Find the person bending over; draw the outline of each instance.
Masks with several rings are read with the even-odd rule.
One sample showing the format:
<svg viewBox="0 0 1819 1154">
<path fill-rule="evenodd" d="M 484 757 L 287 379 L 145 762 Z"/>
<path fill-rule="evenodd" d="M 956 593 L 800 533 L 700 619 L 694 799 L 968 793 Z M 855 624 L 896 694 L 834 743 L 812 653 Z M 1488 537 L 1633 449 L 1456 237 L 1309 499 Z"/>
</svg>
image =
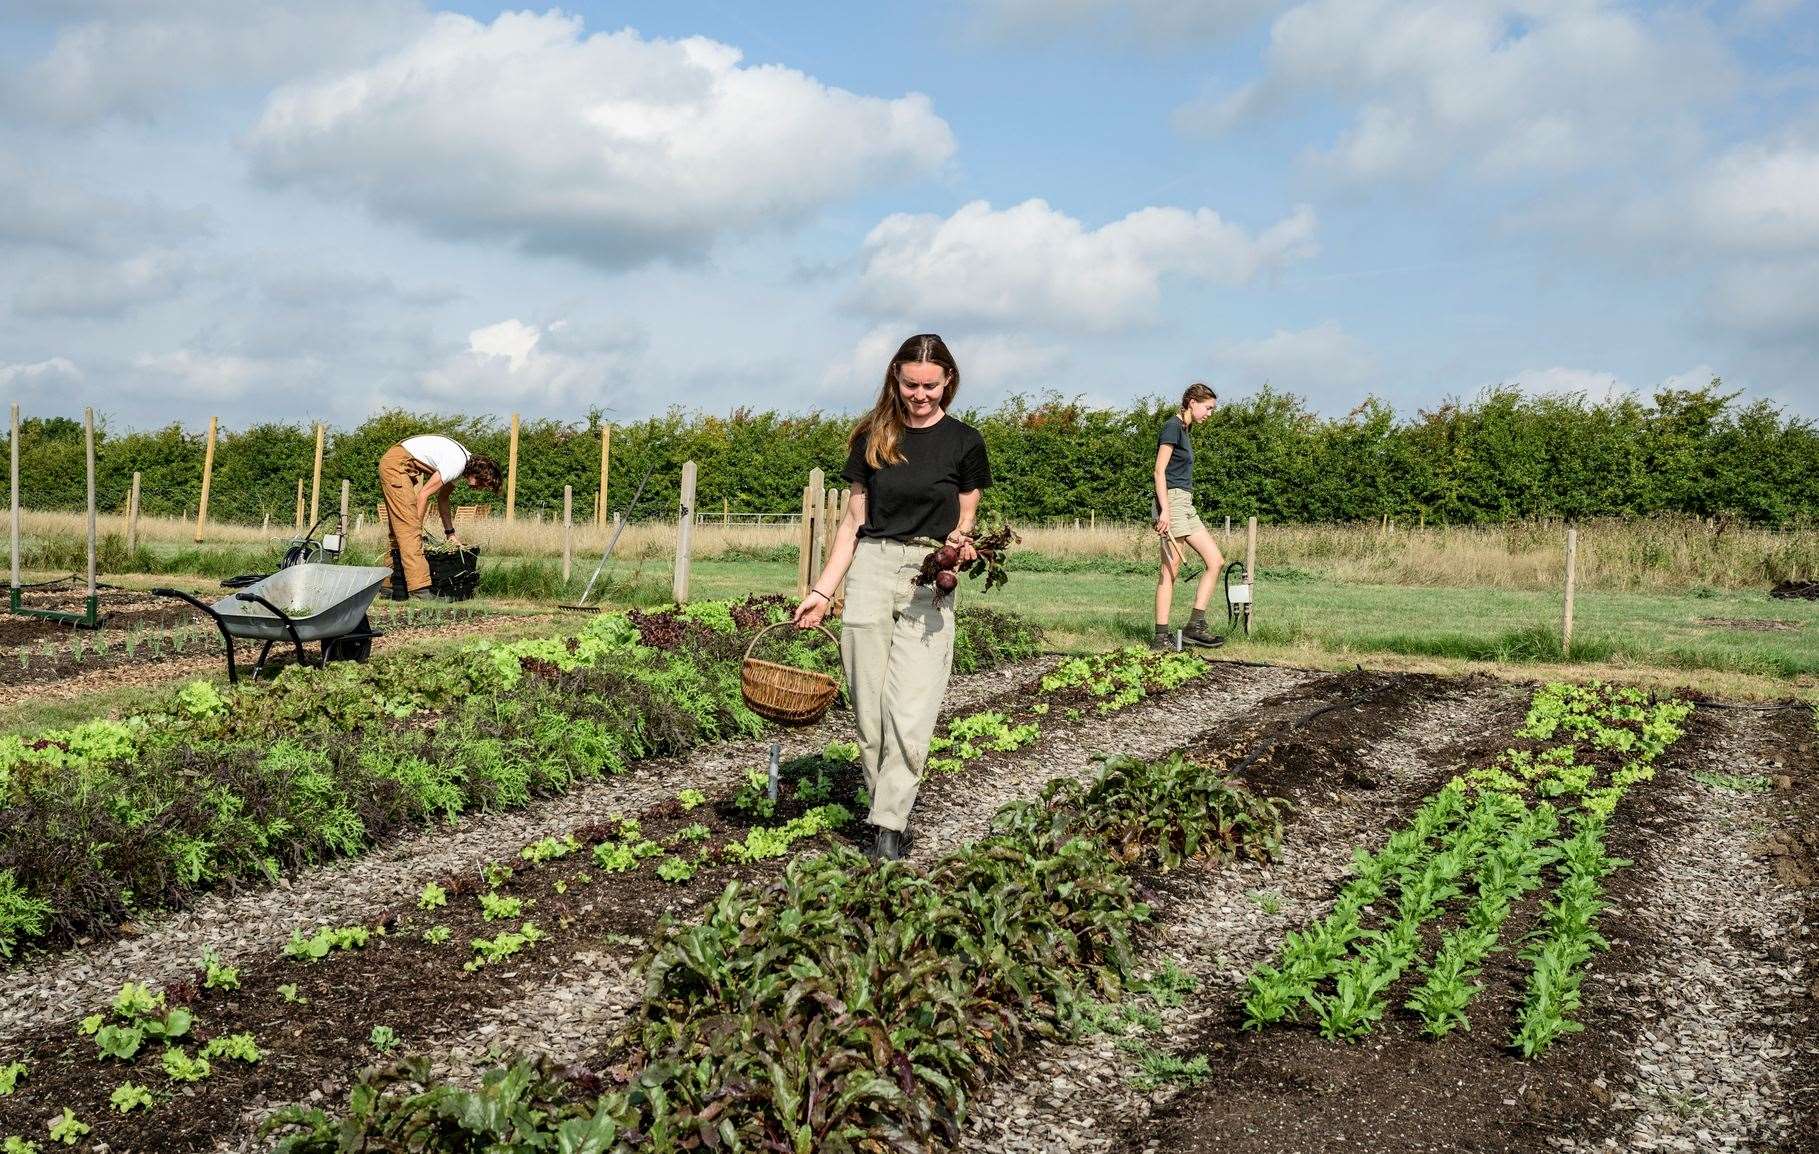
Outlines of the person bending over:
<svg viewBox="0 0 1819 1154">
<path fill-rule="evenodd" d="M 386 563 L 394 575 L 382 588 L 395 598 L 431 598 L 429 566 L 423 548 L 421 529 L 432 497 L 436 503 L 446 540 L 457 546 L 461 544 L 455 532 L 449 495 L 456 480 L 465 479 L 471 487 L 497 493 L 502 485 L 498 464 L 486 455 L 473 453 L 452 438 L 432 434 L 410 437 L 387 450 L 378 463 L 380 485 L 388 515 L 390 547 Z"/>
</svg>

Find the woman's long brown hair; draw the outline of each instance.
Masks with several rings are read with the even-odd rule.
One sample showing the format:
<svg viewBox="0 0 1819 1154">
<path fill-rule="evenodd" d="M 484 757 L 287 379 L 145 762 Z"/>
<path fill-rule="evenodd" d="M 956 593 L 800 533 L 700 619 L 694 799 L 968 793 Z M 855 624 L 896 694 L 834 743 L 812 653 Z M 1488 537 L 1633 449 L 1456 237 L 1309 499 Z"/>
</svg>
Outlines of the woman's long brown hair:
<svg viewBox="0 0 1819 1154">
<path fill-rule="evenodd" d="M 904 457 L 901 447 L 903 432 L 907 427 L 907 413 L 896 379 L 898 366 L 911 363 L 932 363 L 942 367 L 948 378 L 939 403 L 944 413 L 948 410 L 960 384 L 960 371 L 950 351 L 940 336 L 933 334 L 919 334 L 904 341 L 887 367 L 879 396 L 871 412 L 858 423 L 849 439 L 849 451 L 865 438 L 867 464 L 874 470 L 902 463 Z"/>
</svg>

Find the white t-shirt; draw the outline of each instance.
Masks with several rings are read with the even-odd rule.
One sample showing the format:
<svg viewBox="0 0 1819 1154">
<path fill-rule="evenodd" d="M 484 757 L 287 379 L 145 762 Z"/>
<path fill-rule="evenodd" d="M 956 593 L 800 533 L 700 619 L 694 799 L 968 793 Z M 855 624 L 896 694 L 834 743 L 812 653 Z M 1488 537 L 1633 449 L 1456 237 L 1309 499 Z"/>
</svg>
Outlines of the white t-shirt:
<svg viewBox="0 0 1819 1154">
<path fill-rule="evenodd" d="M 435 469 L 444 483 L 451 483 L 464 475 L 469 459 L 469 453 L 462 445 L 450 438 L 438 435 L 418 435 L 405 440 L 400 443 L 413 458 Z"/>
</svg>

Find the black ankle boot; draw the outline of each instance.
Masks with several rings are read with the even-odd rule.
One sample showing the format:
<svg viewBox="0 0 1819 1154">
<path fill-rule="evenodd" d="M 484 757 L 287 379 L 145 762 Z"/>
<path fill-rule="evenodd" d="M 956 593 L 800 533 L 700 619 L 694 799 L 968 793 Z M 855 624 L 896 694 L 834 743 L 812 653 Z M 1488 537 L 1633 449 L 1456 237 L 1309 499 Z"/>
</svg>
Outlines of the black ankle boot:
<svg viewBox="0 0 1819 1154">
<path fill-rule="evenodd" d="M 899 831 L 879 827 L 876 834 L 873 856 L 878 861 L 895 861 L 902 860 L 906 853 L 905 835 Z"/>
</svg>

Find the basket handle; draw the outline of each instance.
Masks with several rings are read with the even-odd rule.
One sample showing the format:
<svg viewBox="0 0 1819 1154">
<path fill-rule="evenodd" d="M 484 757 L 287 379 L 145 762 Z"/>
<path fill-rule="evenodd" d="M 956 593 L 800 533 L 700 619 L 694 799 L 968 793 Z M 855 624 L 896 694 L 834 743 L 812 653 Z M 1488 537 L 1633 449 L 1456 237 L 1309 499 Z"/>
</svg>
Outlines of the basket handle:
<svg viewBox="0 0 1819 1154">
<path fill-rule="evenodd" d="M 757 643 L 766 633 L 785 625 L 794 625 L 791 619 L 777 622 L 765 627 L 755 634 L 748 646 L 743 659 L 749 659 Z M 839 639 L 822 625 L 817 625 L 812 627 L 819 630 L 838 648 L 839 644 Z"/>
</svg>

